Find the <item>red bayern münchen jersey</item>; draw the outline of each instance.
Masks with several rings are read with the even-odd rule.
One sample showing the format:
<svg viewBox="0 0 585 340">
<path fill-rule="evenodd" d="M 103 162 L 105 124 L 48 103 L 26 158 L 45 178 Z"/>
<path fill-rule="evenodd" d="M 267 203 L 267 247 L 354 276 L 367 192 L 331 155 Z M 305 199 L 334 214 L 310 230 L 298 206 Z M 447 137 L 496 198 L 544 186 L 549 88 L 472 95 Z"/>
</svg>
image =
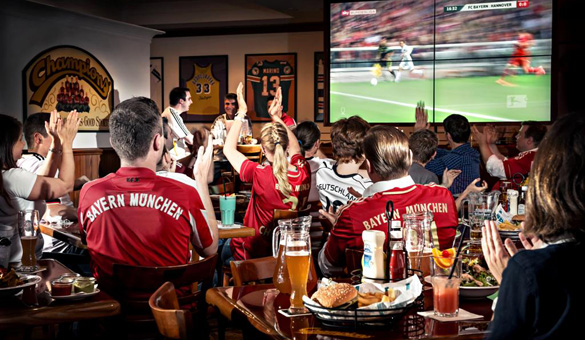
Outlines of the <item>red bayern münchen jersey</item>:
<svg viewBox="0 0 585 340">
<path fill-rule="evenodd" d="M 530 52 L 529 48 L 532 43 L 533 39 L 532 35 L 528 33 L 523 33 L 518 36 L 518 40 L 516 44 L 515 49 L 513 53 L 513 56 L 529 56 Z"/>
<path fill-rule="evenodd" d="M 505 172 L 507 178 L 511 179 L 515 174 L 519 173 L 525 176 L 530 172 L 533 161 L 536 154 L 536 150 L 531 150 L 520 153 L 517 157 L 509 158 L 503 160 L 503 164 Z"/>
<path fill-rule="evenodd" d="M 273 174 L 272 165 L 263 165 L 247 160 L 242 164 L 240 177 L 243 182 L 253 182 L 251 199 L 244 220 L 244 225 L 256 229 L 256 236 L 243 238 L 235 238 L 231 240 L 231 249 L 235 260 L 240 260 L 263 257 L 271 255 L 271 246 L 268 240 L 273 232 L 266 227 L 271 224 L 275 209 L 302 209 L 307 201 L 310 189 L 311 180 L 310 167 L 303 156 L 295 153 L 291 158 L 290 164 L 298 167 L 296 171 L 288 170 L 288 181 L 292 188 L 291 196 L 286 197 L 276 188 L 278 183 Z"/>
<path fill-rule="evenodd" d="M 189 242 L 199 251 L 211 245 L 213 240 L 210 228 L 205 215 L 205 209 L 198 193 L 194 188 L 172 179 L 158 176 L 151 169 L 123 167 L 115 173 L 88 183 L 81 190 L 79 201 L 78 215 L 81 229 L 87 233 L 87 243 L 92 262 L 92 270 L 95 277 L 106 281 L 113 275 L 113 263 L 147 266 L 165 266 L 185 264 L 189 261 Z"/>
<path fill-rule="evenodd" d="M 392 200 L 394 205 L 393 221 L 400 221 L 401 226 L 403 214 L 429 210 L 433 213 L 433 220 L 436 226 L 439 242 L 438 246 L 442 249 L 451 247 L 456 232 L 455 228 L 458 224 L 458 216 L 456 207 L 453 197 L 447 188 L 433 184 L 426 185 L 413 185 L 401 188 L 395 188 L 385 191 L 379 192 L 368 198 L 361 198 L 344 206 L 331 232 L 324 251 L 327 259 L 330 263 L 336 266 L 342 265 L 345 260 L 345 248 L 363 249 L 362 231 L 367 230 L 380 230 L 387 234 L 387 220 L 385 210 L 387 201 Z"/>
</svg>

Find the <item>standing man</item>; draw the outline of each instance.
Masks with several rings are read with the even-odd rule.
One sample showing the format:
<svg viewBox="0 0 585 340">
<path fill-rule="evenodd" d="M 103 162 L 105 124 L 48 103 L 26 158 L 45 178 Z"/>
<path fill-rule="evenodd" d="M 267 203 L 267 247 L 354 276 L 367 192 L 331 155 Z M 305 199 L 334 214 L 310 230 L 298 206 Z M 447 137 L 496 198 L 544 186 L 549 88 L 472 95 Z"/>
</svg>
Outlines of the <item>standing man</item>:
<svg viewBox="0 0 585 340">
<path fill-rule="evenodd" d="M 117 172 L 86 184 L 81 191 L 78 212 L 80 228 L 86 235 L 87 244 L 91 257 L 91 268 L 94 276 L 107 291 L 116 286 L 112 276 L 114 263 L 147 266 L 168 266 L 186 264 L 190 258 L 189 244 L 193 245 L 199 255 L 206 257 L 217 253 L 218 231 L 214 211 L 208 192 L 207 179 L 212 153 L 211 142 L 205 150 L 199 149 L 194 172 L 198 190 L 173 179 L 157 176 L 155 172 L 157 163 L 161 158 L 164 146 L 163 126 L 161 117 L 148 98 L 138 97 L 121 102 L 112 112 L 109 123 L 111 144 L 121 160 L 121 167 Z"/>
<path fill-rule="evenodd" d="M 171 90 L 169 97 L 170 106 L 165 109 L 161 116 L 167 118 L 172 132 L 172 138 L 174 146 L 172 150 L 169 150 L 172 156 L 176 159 L 181 159 L 188 156 L 190 153 L 187 144 L 192 145 L 193 143 L 193 136 L 184 123 L 180 115 L 184 112 L 188 111 L 190 106 L 192 103 L 191 95 L 188 88 L 182 87 L 176 87 Z"/>
<path fill-rule="evenodd" d="M 520 174 L 526 177 L 531 170 L 531 166 L 539 145 L 548 130 L 544 124 L 533 121 L 526 121 L 521 123 L 521 127 L 516 137 L 516 147 L 521 153 L 517 156 L 509 159 L 500 153 L 495 143 L 497 139 L 497 135 L 494 127 L 489 125 L 483 128 L 483 133 L 480 133 L 476 126 L 472 127 L 474 138 L 478 141 L 481 155 L 483 160 L 486 165 L 486 169 L 491 176 L 497 177 L 502 180 L 508 179 L 512 179 L 515 174 Z"/>
</svg>

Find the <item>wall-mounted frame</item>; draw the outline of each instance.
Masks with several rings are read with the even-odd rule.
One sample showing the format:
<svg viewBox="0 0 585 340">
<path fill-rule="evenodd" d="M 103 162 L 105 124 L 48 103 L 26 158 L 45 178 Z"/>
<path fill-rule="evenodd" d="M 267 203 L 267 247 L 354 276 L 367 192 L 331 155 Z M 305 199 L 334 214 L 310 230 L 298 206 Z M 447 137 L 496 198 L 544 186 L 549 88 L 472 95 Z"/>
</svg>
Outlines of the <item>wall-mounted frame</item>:
<svg viewBox="0 0 585 340">
<path fill-rule="evenodd" d="M 314 55 L 314 122 L 323 122 L 324 120 L 324 77 L 325 67 L 324 52 L 315 52 Z"/>
<path fill-rule="evenodd" d="M 114 82 L 112 76 L 101 62 L 89 52 L 75 46 L 63 45 L 49 48 L 36 55 L 25 67 L 22 72 L 24 118 L 31 114 L 56 110 L 65 118 L 71 110 L 77 110 L 80 114 L 80 122 L 79 131 L 84 132 L 109 131 L 109 117 L 114 107 Z"/>
<path fill-rule="evenodd" d="M 286 114 L 296 120 L 296 102 L 297 94 L 296 73 L 297 75 L 296 65 L 297 53 L 278 53 L 276 54 L 245 54 L 246 102 L 248 106 L 248 115 L 252 121 L 261 122 L 271 120 L 267 108 L 267 103 L 270 96 L 274 96 L 279 85 L 282 89 L 283 101 L 282 103 L 283 110 Z"/>
<path fill-rule="evenodd" d="M 188 111 L 182 114 L 184 122 L 212 122 L 219 114 L 223 112 L 223 104 L 224 98 L 228 91 L 228 55 L 218 55 L 216 56 L 203 56 L 179 57 L 179 84 L 183 87 L 189 88 L 193 102 Z"/>
<path fill-rule="evenodd" d="M 151 57 L 150 60 L 150 97 L 158 106 L 161 112 L 165 109 L 164 102 L 164 59 L 161 57 Z"/>
</svg>

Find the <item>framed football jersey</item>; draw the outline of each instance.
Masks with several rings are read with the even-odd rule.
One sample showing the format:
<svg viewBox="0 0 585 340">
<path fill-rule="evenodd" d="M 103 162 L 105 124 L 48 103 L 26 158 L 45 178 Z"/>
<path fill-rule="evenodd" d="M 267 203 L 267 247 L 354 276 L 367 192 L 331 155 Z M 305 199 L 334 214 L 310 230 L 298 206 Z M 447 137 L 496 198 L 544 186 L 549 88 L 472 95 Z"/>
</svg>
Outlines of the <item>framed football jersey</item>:
<svg viewBox="0 0 585 340">
<path fill-rule="evenodd" d="M 179 57 L 179 86 L 188 88 L 193 102 L 190 106 L 189 111 L 181 115 L 184 122 L 211 122 L 221 113 L 223 113 L 223 103 L 225 95 L 228 93 L 228 55 L 223 55 L 219 56 L 211 56 Z"/>
<path fill-rule="evenodd" d="M 294 119 L 296 119 L 296 72 L 296 53 L 281 53 L 277 54 L 245 54 L 246 101 L 248 106 L 248 116 L 254 121 L 271 121 L 268 111 L 268 100 L 276 94 L 276 89 L 280 86 L 282 90 L 283 99 L 282 104 L 283 108 L 283 112 Z"/>
</svg>

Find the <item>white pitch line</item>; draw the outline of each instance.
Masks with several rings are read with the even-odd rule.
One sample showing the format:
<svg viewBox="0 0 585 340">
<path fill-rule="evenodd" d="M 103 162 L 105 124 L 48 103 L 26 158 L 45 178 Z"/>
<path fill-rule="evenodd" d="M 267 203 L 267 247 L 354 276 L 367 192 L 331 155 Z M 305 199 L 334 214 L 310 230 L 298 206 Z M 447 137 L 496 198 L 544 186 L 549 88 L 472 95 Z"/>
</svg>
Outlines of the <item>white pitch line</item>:
<svg viewBox="0 0 585 340">
<path fill-rule="evenodd" d="M 491 119 L 502 121 L 513 122 L 517 122 L 517 120 L 481 114 L 445 109 L 435 108 L 435 111 L 453 114 L 459 114 L 465 116 L 480 118 Z M 351 94 L 333 91 L 330 92 L 330 93 L 344 96 L 374 101 L 386 103 L 393 104 L 406 107 L 416 108 L 416 105 L 389 100 L 382 99 Z"/>
</svg>

